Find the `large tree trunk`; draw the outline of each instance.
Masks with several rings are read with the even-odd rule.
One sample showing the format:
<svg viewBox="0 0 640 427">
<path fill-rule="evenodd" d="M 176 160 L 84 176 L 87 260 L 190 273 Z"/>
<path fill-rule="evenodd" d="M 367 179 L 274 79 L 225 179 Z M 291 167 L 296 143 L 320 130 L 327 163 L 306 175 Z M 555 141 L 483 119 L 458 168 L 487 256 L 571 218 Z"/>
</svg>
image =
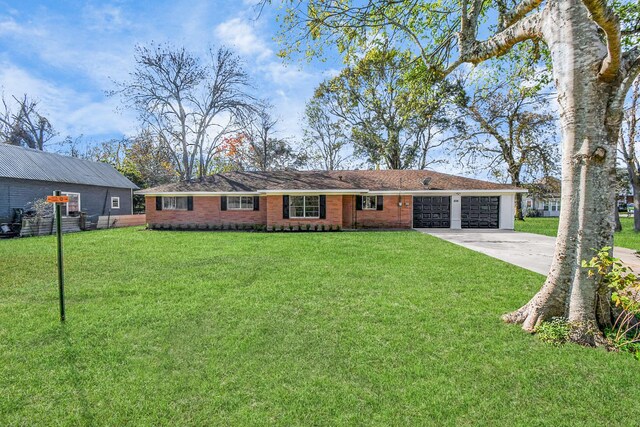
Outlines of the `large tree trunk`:
<svg viewBox="0 0 640 427">
<path fill-rule="evenodd" d="M 634 232 L 640 232 L 640 185 L 637 187 L 633 185 L 634 196 L 633 194 L 634 206 L 633 214 L 634 218 Z"/>
<path fill-rule="evenodd" d="M 522 206 L 523 200 L 522 193 L 516 193 L 515 200 L 515 217 L 517 220 L 524 221 L 524 216 Z M 518 186 L 521 184 L 517 183 L 519 184 L 514 184 Z"/>
<path fill-rule="evenodd" d="M 549 274 L 541 290 L 523 308 L 504 316 L 505 321 L 521 324 L 526 331 L 533 331 L 541 322 L 554 317 L 566 317 L 572 326 L 572 341 L 595 346 L 604 343 L 602 328 L 611 324 L 611 310 L 608 291 L 587 275 L 588 271 L 580 266 L 580 262 L 591 258 L 594 254 L 593 249 L 612 245 L 616 146 L 621 120 L 622 107 L 611 102 L 618 84 L 604 82 L 598 75 L 602 59 L 606 56 L 606 50 L 581 0 L 564 0 L 549 3 L 543 25 L 543 35 L 551 53 L 560 110 L 560 118 L 563 142 L 562 177 L 562 201 L 555 253 Z"/>
<path fill-rule="evenodd" d="M 622 231 L 622 225 L 620 219 L 619 211 L 618 209 L 617 202 L 614 206 L 614 232 L 618 232 Z"/>
</svg>

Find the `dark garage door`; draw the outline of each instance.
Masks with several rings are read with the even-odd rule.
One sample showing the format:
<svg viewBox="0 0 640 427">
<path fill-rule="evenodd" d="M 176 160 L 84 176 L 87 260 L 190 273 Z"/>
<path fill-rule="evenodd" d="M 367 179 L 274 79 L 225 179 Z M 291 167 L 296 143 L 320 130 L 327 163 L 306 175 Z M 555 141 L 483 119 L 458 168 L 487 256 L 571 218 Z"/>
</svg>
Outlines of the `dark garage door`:
<svg viewBox="0 0 640 427">
<path fill-rule="evenodd" d="M 413 196 L 413 228 L 450 228 L 451 197 L 447 196 Z"/>
<path fill-rule="evenodd" d="M 499 216 L 500 196 L 487 196 L 485 197 L 461 197 L 461 228 L 499 228 Z"/>
</svg>

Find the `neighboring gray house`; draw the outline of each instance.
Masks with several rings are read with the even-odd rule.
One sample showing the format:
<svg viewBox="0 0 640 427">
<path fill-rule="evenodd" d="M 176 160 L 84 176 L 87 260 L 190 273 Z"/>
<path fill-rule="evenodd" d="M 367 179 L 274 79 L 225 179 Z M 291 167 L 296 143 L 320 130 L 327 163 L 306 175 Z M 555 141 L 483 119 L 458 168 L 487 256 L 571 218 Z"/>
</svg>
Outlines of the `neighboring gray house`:
<svg viewBox="0 0 640 427">
<path fill-rule="evenodd" d="M 96 162 L 0 143 L 0 223 L 12 221 L 15 208 L 27 209 L 30 203 L 51 194 L 57 189 L 70 197 L 70 202 L 62 206 L 63 215 L 73 215 L 80 212 L 85 212 L 91 222 L 96 222 L 99 215 L 132 215 L 132 191 L 139 188 L 109 164 Z"/>
<path fill-rule="evenodd" d="M 526 186 L 529 192 L 526 198 L 523 198 L 523 212 L 529 216 L 555 217 L 559 217 L 561 201 L 561 181 L 557 178 L 551 176 L 547 176 L 539 180 L 532 184 Z"/>
</svg>

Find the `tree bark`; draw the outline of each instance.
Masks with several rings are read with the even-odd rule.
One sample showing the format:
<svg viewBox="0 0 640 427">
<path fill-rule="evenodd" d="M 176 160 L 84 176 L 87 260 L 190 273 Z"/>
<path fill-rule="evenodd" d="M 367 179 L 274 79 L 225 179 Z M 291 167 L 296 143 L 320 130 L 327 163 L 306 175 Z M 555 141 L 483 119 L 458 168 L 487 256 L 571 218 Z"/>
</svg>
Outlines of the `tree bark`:
<svg viewBox="0 0 640 427">
<path fill-rule="evenodd" d="M 618 207 L 617 205 L 614 205 L 614 213 L 615 223 L 614 230 L 615 232 L 619 232 L 622 231 L 622 224 L 621 224 L 619 212 Z"/>
<path fill-rule="evenodd" d="M 633 189 L 634 193 L 633 197 L 634 203 L 634 208 L 633 212 L 634 220 L 634 231 L 636 232 L 640 232 L 640 185 L 638 188 L 634 187 Z"/>
<path fill-rule="evenodd" d="M 599 345 L 605 342 L 601 329 L 611 324 L 611 309 L 606 288 L 588 275 L 588 271 L 580 266 L 581 260 L 589 260 L 594 254 L 593 250 L 612 245 L 614 222 L 613 215 L 616 147 L 622 114 L 622 107 L 613 102 L 619 83 L 605 81 L 598 76 L 602 61 L 607 54 L 606 47 L 598 37 L 598 32 L 581 0 L 564 0 L 549 2 L 542 25 L 543 37 L 550 48 L 558 97 L 563 144 L 562 175 L 562 204 L 555 252 L 549 274 L 541 290 L 522 308 L 503 317 L 505 321 L 522 324 L 523 329 L 533 332 L 540 323 L 553 317 L 566 317 L 572 326 L 571 340 L 586 345 Z"/>
<path fill-rule="evenodd" d="M 523 200 L 522 193 L 516 193 L 515 200 L 515 214 L 516 220 L 524 221 L 524 216 L 523 212 L 522 207 Z M 519 186 L 521 186 L 520 185 L 519 181 L 518 183 L 514 183 L 514 185 Z"/>
</svg>

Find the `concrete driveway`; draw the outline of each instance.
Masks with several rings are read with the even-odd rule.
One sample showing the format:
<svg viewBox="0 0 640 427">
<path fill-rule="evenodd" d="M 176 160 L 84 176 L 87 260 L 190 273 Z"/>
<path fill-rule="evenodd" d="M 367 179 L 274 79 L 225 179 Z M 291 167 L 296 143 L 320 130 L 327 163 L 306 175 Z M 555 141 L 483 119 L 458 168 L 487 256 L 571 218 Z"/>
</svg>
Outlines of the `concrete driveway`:
<svg viewBox="0 0 640 427">
<path fill-rule="evenodd" d="M 415 229 L 419 231 L 446 240 L 450 242 L 504 261 L 529 270 L 545 275 L 549 272 L 555 247 L 555 238 L 536 234 L 517 232 L 509 230 L 467 230 L 435 229 Z M 640 272 L 640 258 L 630 249 L 614 247 L 614 256 L 618 257 L 636 272 Z"/>
</svg>

